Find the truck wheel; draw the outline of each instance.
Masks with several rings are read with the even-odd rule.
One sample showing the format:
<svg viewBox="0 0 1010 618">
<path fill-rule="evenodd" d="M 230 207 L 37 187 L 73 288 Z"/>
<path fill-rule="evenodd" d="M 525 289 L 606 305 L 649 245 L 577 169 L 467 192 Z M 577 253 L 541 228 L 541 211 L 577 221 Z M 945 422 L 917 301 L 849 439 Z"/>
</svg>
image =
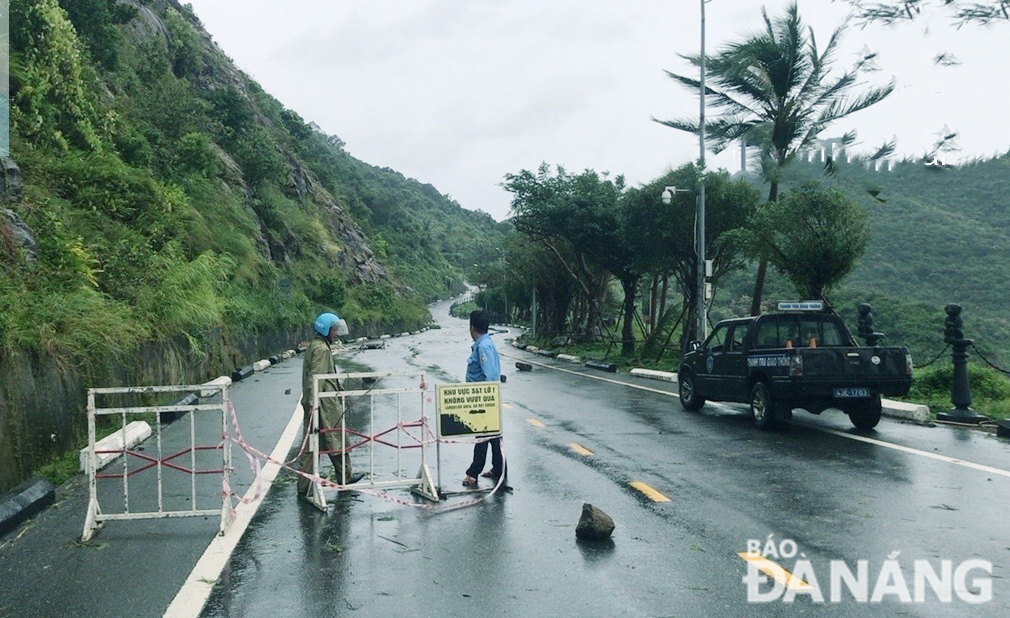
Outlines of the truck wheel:
<svg viewBox="0 0 1010 618">
<path fill-rule="evenodd" d="M 856 428 L 865 430 L 874 428 L 879 423 L 882 413 L 881 395 L 877 394 L 872 396 L 868 402 L 856 405 L 849 409 L 848 413 L 851 421 Z"/>
<path fill-rule="evenodd" d="M 750 396 L 750 410 L 754 420 L 755 426 L 761 429 L 771 429 L 775 424 L 776 419 L 774 406 L 770 391 L 764 382 L 756 382 L 752 388 Z"/>
<path fill-rule="evenodd" d="M 691 372 L 685 371 L 678 375 L 678 382 L 680 403 L 685 410 L 692 411 L 697 411 L 704 405 L 705 399 L 697 392 L 695 378 Z"/>
</svg>

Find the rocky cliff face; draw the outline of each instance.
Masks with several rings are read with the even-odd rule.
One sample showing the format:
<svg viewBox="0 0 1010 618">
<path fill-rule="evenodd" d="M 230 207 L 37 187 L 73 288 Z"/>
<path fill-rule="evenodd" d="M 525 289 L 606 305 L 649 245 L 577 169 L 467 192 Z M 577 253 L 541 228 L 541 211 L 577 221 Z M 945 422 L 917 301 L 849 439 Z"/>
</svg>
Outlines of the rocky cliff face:
<svg viewBox="0 0 1010 618">
<path fill-rule="evenodd" d="M 214 41 L 203 25 L 175 0 L 125 0 L 137 9 L 137 16 L 124 27 L 129 40 L 139 47 L 149 47 L 153 41 L 168 54 L 172 43 L 170 30 L 160 16 L 168 9 L 174 10 L 184 17 L 196 33 L 200 47 L 200 54 L 205 60 L 198 75 L 192 80 L 199 89 L 209 92 L 220 89 L 233 89 L 255 110 L 254 123 L 273 129 L 273 122 L 262 113 L 248 87 L 248 80 Z M 343 244 L 335 265 L 349 274 L 348 283 L 376 282 L 387 278 L 387 273 L 370 247 L 366 236 L 358 224 L 342 210 L 337 201 L 295 154 L 279 146 L 274 146 L 286 169 L 278 170 L 287 180 L 285 192 L 291 198 L 309 199 L 318 205 L 334 238 Z M 277 262 L 285 262 L 297 254 L 299 239 L 289 233 L 285 239 L 268 240 L 265 223 L 261 222 L 261 234 L 255 239 L 263 256 Z M 223 148 L 214 144 L 225 172 L 221 177 L 233 192 L 247 200 L 255 197 L 254 190 L 245 182 L 241 168 Z"/>
<path fill-rule="evenodd" d="M 4 259 L 15 259 L 18 251 L 23 251 L 28 260 L 34 260 L 36 255 L 36 244 L 33 231 L 16 213 L 9 209 L 0 206 L 0 256 Z M 13 160 L 8 157 L 0 157 L 0 204 L 19 198 L 23 190 L 19 168 Z"/>
</svg>

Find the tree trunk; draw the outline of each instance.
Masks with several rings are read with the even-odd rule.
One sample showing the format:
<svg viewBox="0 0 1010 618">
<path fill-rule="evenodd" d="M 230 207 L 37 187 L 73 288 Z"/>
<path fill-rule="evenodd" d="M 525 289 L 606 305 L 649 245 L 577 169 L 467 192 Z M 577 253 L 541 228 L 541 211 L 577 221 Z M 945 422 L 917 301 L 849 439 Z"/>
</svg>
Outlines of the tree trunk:
<svg viewBox="0 0 1010 618">
<path fill-rule="evenodd" d="M 659 315 L 664 315 L 666 311 L 667 307 L 667 299 L 669 278 L 669 274 L 664 274 L 662 278 L 662 289 L 660 303 Z"/>
<path fill-rule="evenodd" d="M 684 311 L 686 315 L 686 320 L 683 324 L 681 335 L 680 348 L 685 353 L 688 349 L 688 345 L 694 338 L 696 330 L 693 326 L 696 322 L 695 304 L 690 297 L 694 295 L 692 291 L 684 294 Z"/>
<path fill-rule="evenodd" d="M 658 275 L 654 275 L 652 280 L 649 309 L 649 319 L 647 323 L 647 334 L 654 332 L 655 327 L 661 314 L 657 307 L 658 292 L 659 284 L 659 279 Z"/>
<path fill-rule="evenodd" d="M 761 309 L 762 297 L 767 268 L 767 260 L 763 255 L 760 259 L 757 273 L 750 312 L 750 316 L 755 316 L 760 315 Z"/>
<path fill-rule="evenodd" d="M 629 357 L 634 355 L 635 343 L 633 336 L 635 301 L 635 296 L 637 285 L 637 277 L 628 277 L 621 280 L 625 295 L 624 304 L 624 323 L 622 331 L 622 356 Z"/>
<path fill-rule="evenodd" d="M 759 261 L 759 265 L 755 283 L 750 314 L 754 316 L 760 315 L 763 292 L 767 269 L 767 259 L 763 254 Z M 773 202 L 777 200 L 778 190 L 778 182 L 771 182 L 768 201 Z M 780 161 L 780 168 L 782 164 Z"/>
</svg>

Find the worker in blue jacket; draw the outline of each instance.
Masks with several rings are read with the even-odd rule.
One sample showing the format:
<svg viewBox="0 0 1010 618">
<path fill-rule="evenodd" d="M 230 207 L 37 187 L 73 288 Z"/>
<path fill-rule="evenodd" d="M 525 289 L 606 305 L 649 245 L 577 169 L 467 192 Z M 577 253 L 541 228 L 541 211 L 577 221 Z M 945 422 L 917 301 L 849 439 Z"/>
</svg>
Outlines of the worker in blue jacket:
<svg viewBox="0 0 1010 618">
<path fill-rule="evenodd" d="M 471 347 L 471 353 L 467 361 L 466 382 L 499 381 L 501 376 L 499 357 L 494 343 L 488 333 L 490 321 L 486 311 L 477 310 L 470 313 L 470 335 L 474 342 Z M 475 444 L 473 460 L 466 473 L 463 485 L 469 487 L 476 487 L 478 475 L 497 480 L 501 476 L 507 472 L 502 454 L 500 437 Z M 492 466 L 489 472 L 480 474 L 485 465 L 488 443 L 492 449 Z"/>
</svg>

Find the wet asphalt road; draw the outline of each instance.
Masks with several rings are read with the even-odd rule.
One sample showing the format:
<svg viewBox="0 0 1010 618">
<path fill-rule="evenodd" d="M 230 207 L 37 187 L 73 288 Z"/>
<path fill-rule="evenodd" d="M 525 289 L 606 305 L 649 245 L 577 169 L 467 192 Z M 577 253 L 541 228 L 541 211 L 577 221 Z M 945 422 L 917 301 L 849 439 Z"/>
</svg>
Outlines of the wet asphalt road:
<svg viewBox="0 0 1010 618">
<path fill-rule="evenodd" d="M 456 511 L 435 513 L 360 494 L 340 495 L 325 515 L 296 500 L 290 480 L 275 487 L 219 582 L 201 616 L 646 616 L 805 615 L 1006 616 L 1010 611 L 1007 567 L 1010 562 L 1010 532 L 1007 525 L 1008 476 L 928 457 L 930 453 L 1008 470 L 1008 443 L 981 433 L 946 427 L 924 427 L 884 420 L 877 431 L 861 434 L 914 452 L 853 440 L 847 417 L 837 412 L 817 417 L 798 412 L 795 423 L 774 432 L 755 431 L 741 406 L 706 406 L 699 414 L 684 413 L 664 383 L 618 377 L 532 356 L 503 343 L 508 335 L 495 334 L 508 382 L 503 388 L 505 445 L 514 492 Z M 743 553 L 750 539 L 765 539 L 792 540 L 803 555 L 776 561 L 790 571 L 805 556 L 827 602 L 831 597 L 831 561 L 843 561 L 855 573 L 860 560 L 868 563 L 868 601 L 888 557 L 895 557 L 907 584 L 883 580 L 881 603 L 860 602 L 845 590 L 839 603 L 816 604 L 801 593 L 793 603 L 748 604 Z M 387 341 L 387 349 L 342 353 L 337 359 L 358 369 L 426 371 L 430 383 L 461 380 L 469 342 L 464 322 L 445 317 L 445 306 L 434 308 L 444 329 Z M 915 560 L 926 560 L 939 574 L 945 559 L 955 568 L 970 558 L 992 562 L 992 575 L 975 568 L 965 582 L 986 578 L 992 585 L 992 601 L 970 606 L 955 593 L 947 604 L 925 585 L 923 603 L 899 603 L 904 588 L 914 597 Z M 604 509 L 618 524 L 610 544 L 577 543 L 573 530 L 585 501 Z M 458 488 L 471 453 L 468 445 L 444 445 L 441 454 L 442 487 Z M 655 503 L 628 484 L 640 480 L 671 499 Z M 512 370 L 517 357 L 543 363 L 527 374 Z M 368 462 L 363 453 L 354 461 L 360 471 Z M 579 455 L 573 444 L 593 453 Z"/>
<path fill-rule="evenodd" d="M 741 406 L 707 405 L 698 413 L 684 413 L 667 383 L 606 374 L 533 356 L 505 344 L 506 334 L 494 334 L 508 382 L 502 387 L 505 447 L 512 491 L 459 510 L 435 512 L 355 492 L 334 496 L 326 514 L 296 499 L 293 475 L 282 472 L 220 576 L 203 611 L 192 607 L 193 616 L 745 616 L 826 615 L 849 616 L 1010 616 L 1010 528 L 1007 521 L 1010 444 L 984 433 L 947 427 L 924 427 L 884 419 L 876 431 L 857 435 L 843 414 L 828 412 L 818 418 L 798 411 L 794 422 L 773 432 L 755 431 Z M 74 545 L 84 516 L 80 485 L 61 488 L 62 501 L 16 539 L 0 539 L 0 616 L 160 616 L 217 530 L 215 521 L 111 522 L 87 548 Z M 861 560 L 867 564 L 869 597 L 889 555 L 895 557 L 908 586 L 893 585 L 880 603 L 858 602 L 846 589 L 839 603 L 814 603 L 802 593 L 792 602 L 749 603 L 742 553 L 750 540 L 764 540 L 793 540 L 801 555 L 773 560 L 795 572 L 798 558 L 805 558 L 827 602 L 831 595 L 831 561 L 841 561 L 855 573 Z M 443 329 L 389 340 L 385 350 L 346 350 L 336 357 L 341 371 L 424 371 L 429 384 L 462 381 L 470 342 L 465 322 L 448 317 L 445 303 L 432 308 Z M 269 451 L 292 415 L 300 383 L 300 360 L 293 359 L 231 389 L 247 440 Z M 915 560 L 926 561 L 940 573 L 944 560 L 955 568 L 971 558 L 990 562 L 993 572 L 971 571 L 966 583 L 991 583 L 992 601 L 972 606 L 955 594 L 945 603 L 927 586 L 923 603 L 900 603 L 900 590 L 914 595 Z M 578 543 L 573 532 L 585 501 L 610 513 L 617 525 L 610 544 Z M 440 450 L 442 489 L 457 490 L 472 451 L 468 445 L 446 444 Z M 397 467 L 394 455 L 375 451 L 375 476 L 386 479 Z M 656 503 L 628 484 L 640 480 L 671 499 Z M 358 405 L 349 413 L 355 428 L 368 429 L 367 409 Z M 234 452 L 240 489 L 251 480 L 241 453 Z M 420 506 L 428 503 L 400 489 L 388 495 Z M 538 363 L 529 374 L 513 369 L 518 358 Z M 367 470 L 369 454 L 355 451 L 355 470 Z M 381 386 L 416 386 L 412 380 L 388 380 Z M 398 466 L 410 474 L 417 468 L 408 456 Z M 456 504 L 472 496 L 451 496 L 445 504 Z M 380 414 L 374 431 L 390 422 Z M 980 464 L 970 468 L 950 459 Z"/>
</svg>

